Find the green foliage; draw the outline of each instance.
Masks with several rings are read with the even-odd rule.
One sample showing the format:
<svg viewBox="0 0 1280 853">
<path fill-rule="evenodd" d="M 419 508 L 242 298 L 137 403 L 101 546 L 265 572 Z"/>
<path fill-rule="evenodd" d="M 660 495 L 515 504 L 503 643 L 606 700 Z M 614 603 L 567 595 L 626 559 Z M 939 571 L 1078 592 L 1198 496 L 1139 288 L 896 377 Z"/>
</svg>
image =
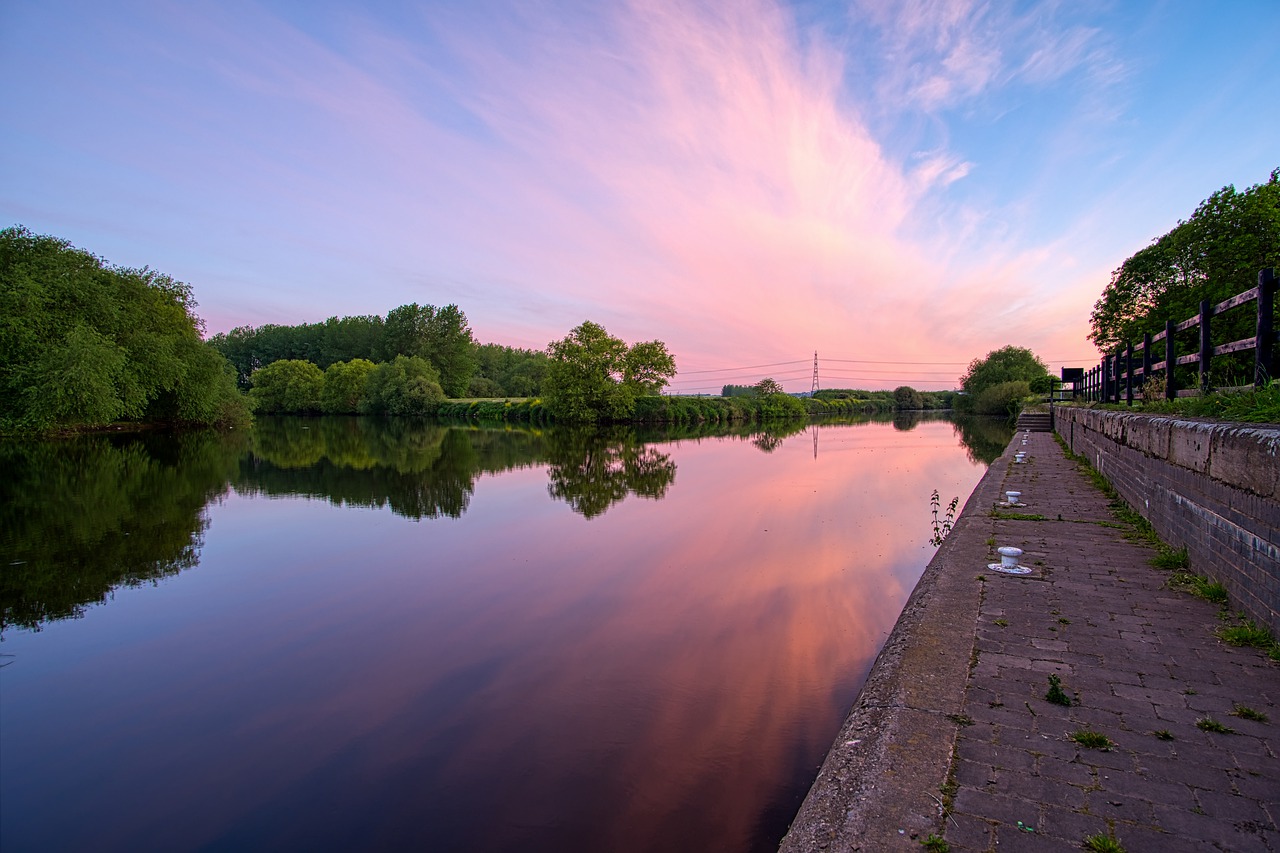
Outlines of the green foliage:
<svg viewBox="0 0 1280 853">
<path fill-rule="evenodd" d="M 1242 719 L 1265 723 L 1269 721 L 1268 715 L 1255 709 L 1243 705 L 1239 703 L 1234 703 L 1231 715 L 1236 716 Z"/>
<path fill-rule="evenodd" d="M 449 397 L 462 397 L 467 393 L 469 384 L 476 367 L 475 342 L 464 313 L 454 303 L 440 308 L 414 303 L 395 308 L 386 316 L 380 356 L 387 361 L 399 355 L 422 358 L 431 364 L 437 372 L 442 389 Z"/>
<path fill-rule="evenodd" d="M 1097 749 L 1105 751 L 1110 749 L 1113 744 L 1107 736 L 1098 732 L 1087 729 L 1081 729 L 1069 734 L 1069 739 L 1086 748 Z"/>
<path fill-rule="evenodd" d="M 1218 392 L 1192 397 L 1181 397 L 1174 400 L 1160 399 L 1141 403 L 1140 410 L 1149 413 L 1211 418 L 1227 421 L 1259 423 L 1280 423 L 1280 380 L 1274 379 L 1263 388 L 1243 391 Z"/>
<path fill-rule="evenodd" d="M 771 377 L 766 377 L 755 384 L 752 388 L 753 393 L 757 396 L 766 396 L 774 394 L 781 394 L 785 393 L 783 386 Z"/>
<path fill-rule="evenodd" d="M 32 431 L 103 425 L 120 420 L 235 424 L 247 421 L 247 407 L 237 394 L 220 356 L 204 345 L 190 287 L 154 270 L 111 267 L 102 260 L 57 238 L 36 235 L 19 225 L 0 231 L 0 361 L 6 368 L 0 375 L 0 431 Z"/>
<path fill-rule="evenodd" d="M 1044 698 L 1048 702 L 1066 707 L 1072 706 L 1072 701 L 1062 688 L 1060 677 L 1055 674 L 1048 675 L 1049 688 Z"/>
<path fill-rule="evenodd" d="M 1249 620 L 1242 620 L 1240 624 L 1221 627 L 1215 632 L 1217 637 L 1231 646 L 1267 648 L 1272 647 L 1273 639 L 1269 630 Z"/>
<path fill-rule="evenodd" d="M 725 384 L 722 389 L 722 397 L 745 396 L 751 396 L 755 394 L 755 390 L 754 386 L 747 385 Z"/>
<path fill-rule="evenodd" d="M 1099 833 L 1084 838 L 1082 843 L 1083 849 L 1092 853 L 1125 853 L 1125 849 L 1115 838 L 1108 834 Z"/>
<path fill-rule="evenodd" d="M 971 404 L 971 409 L 976 415 L 998 415 L 1012 418 L 1016 417 L 1031 390 L 1028 382 L 1020 380 L 998 383 L 985 388 L 974 397 Z"/>
<path fill-rule="evenodd" d="M 1196 721 L 1196 727 L 1206 732 L 1224 734 L 1236 734 L 1235 730 L 1216 720 L 1211 717 L 1207 716 Z"/>
<path fill-rule="evenodd" d="M 1169 586 L 1183 589 L 1196 596 L 1224 607 L 1228 604 L 1228 593 L 1224 585 L 1205 576 L 1196 575 L 1188 572 L 1176 572 L 1170 576 Z"/>
<path fill-rule="evenodd" d="M 400 355 L 390 362 L 383 362 L 367 374 L 362 412 L 403 416 L 425 416 L 437 413 L 439 403 L 446 398 L 441 387 L 438 374 L 430 363 L 421 357 Z"/>
<path fill-rule="evenodd" d="M 657 393 L 676 372 L 674 360 L 660 341 L 638 343 L 629 348 L 622 340 L 612 336 L 600 325 L 586 321 L 561 340 L 548 345 L 549 364 L 544 382 L 544 400 L 555 419 L 567 422 L 624 421 L 632 418 L 638 397 Z"/>
<path fill-rule="evenodd" d="M 332 414 L 354 414 L 359 412 L 361 404 L 364 399 L 368 378 L 377 367 L 374 363 L 365 359 L 354 359 L 346 362 L 336 362 L 325 368 L 320 399 L 322 411 Z"/>
<path fill-rule="evenodd" d="M 1229 184 L 1201 203 L 1188 221 L 1180 221 L 1173 229 L 1124 261 L 1114 273 L 1092 311 L 1090 339 L 1102 350 L 1111 352 L 1126 341 L 1140 341 L 1144 334 L 1162 331 L 1167 318 L 1179 322 L 1197 314 L 1200 300 L 1219 302 L 1255 286 L 1258 269 L 1280 266 L 1280 168 L 1272 171 L 1268 181 L 1239 192 Z M 1214 319 L 1230 341 L 1252 335 L 1254 317 L 1246 310 Z"/>
<path fill-rule="evenodd" d="M 492 385 L 483 385 L 480 389 L 490 393 L 481 393 L 473 386 L 469 388 L 469 394 L 474 397 L 531 397 L 540 395 L 548 361 L 547 353 L 491 344 L 484 344 L 476 347 L 477 378 L 487 380 Z"/>
<path fill-rule="evenodd" d="M 1046 366 L 1030 349 L 1010 345 L 988 353 L 984 358 L 973 360 L 961 380 L 962 389 L 970 396 L 976 395 L 993 386 L 1016 381 L 1028 383 L 1038 379 L 1051 378 Z"/>
<path fill-rule="evenodd" d="M 280 414 L 311 414 L 321 411 L 321 398 L 325 376 L 315 364 L 300 360 L 288 359 L 274 362 L 254 372 L 251 378 L 252 384 L 250 396 L 256 412 Z"/>
<path fill-rule="evenodd" d="M 293 359 L 310 361 L 323 370 L 335 363 L 359 358 L 371 361 L 379 351 L 383 334 L 383 318 L 379 316 L 350 316 L 341 318 L 331 317 L 321 323 L 286 326 L 270 324 L 259 327 L 244 326 L 213 336 L 209 342 L 234 365 L 240 387 L 248 389 L 250 375 L 256 370 L 278 360 Z"/>
<path fill-rule="evenodd" d="M 920 392 L 909 386 L 900 386 L 893 391 L 895 408 L 899 410 L 919 410 L 924 408 L 924 399 Z"/>
<path fill-rule="evenodd" d="M 950 849 L 949 844 L 945 839 L 940 836 L 932 833 L 919 842 L 930 853 L 949 853 Z"/>
</svg>

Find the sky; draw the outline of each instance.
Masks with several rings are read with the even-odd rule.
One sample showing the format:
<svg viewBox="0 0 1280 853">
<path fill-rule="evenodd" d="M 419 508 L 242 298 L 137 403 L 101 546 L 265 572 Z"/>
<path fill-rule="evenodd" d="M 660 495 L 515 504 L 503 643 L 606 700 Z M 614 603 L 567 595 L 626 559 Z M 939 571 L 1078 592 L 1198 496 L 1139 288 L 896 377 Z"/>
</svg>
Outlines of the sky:
<svg viewBox="0 0 1280 853">
<path fill-rule="evenodd" d="M 662 339 L 677 359 L 676 393 L 710 392 L 773 375 L 790 391 L 810 390 L 816 352 L 820 387 L 955 388 L 966 363 L 1008 343 L 1033 349 L 1052 369 L 1096 364 L 1088 314 L 1116 267 L 1229 183 L 1243 190 L 1280 166 L 1280 4 L 1277 0 L 1008 2 L 952 0 L 545 2 L 153 2 L 0 0 L 0 74 L 10 82 L 0 103 L 0 224 L 53 235 L 124 267 L 149 266 L 191 284 L 208 331 L 386 312 L 402 303 L 458 304 L 480 342 L 541 349 L 587 319 L 629 342 Z"/>
</svg>

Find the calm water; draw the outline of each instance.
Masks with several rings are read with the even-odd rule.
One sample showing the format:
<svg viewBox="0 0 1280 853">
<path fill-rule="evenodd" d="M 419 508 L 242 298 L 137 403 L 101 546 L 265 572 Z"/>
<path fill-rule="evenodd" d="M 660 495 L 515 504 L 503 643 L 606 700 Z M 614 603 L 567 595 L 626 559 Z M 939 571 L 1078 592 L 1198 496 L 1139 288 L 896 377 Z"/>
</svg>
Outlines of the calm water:
<svg viewBox="0 0 1280 853">
<path fill-rule="evenodd" d="M 929 495 L 965 497 L 1012 434 L 1007 427 L 942 421 L 821 424 L 798 431 L 731 435 L 450 428 L 349 419 L 286 419 L 260 422 L 253 434 L 124 437 L 0 444 L 0 593 L 0 845 L 5 850 L 772 850 L 793 816 L 873 659 L 933 549 Z"/>
</svg>

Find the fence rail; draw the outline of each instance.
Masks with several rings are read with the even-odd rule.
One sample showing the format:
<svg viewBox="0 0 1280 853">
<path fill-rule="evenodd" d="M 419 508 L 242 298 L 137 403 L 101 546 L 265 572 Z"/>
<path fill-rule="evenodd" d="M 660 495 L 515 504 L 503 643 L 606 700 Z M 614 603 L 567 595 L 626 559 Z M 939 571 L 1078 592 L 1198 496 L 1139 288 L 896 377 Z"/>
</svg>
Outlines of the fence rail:
<svg viewBox="0 0 1280 853">
<path fill-rule="evenodd" d="M 1179 323 L 1167 321 L 1162 332 L 1144 335 L 1143 341 L 1136 346 L 1130 341 L 1112 354 L 1103 357 L 1097 367 L 1085 372 L 1074 390 L 1076 395 L 1092 401 L 1133 404 L 1135 393 L 1152 378 L 1163 372 L 1165 399 L 1197 395 L 1211 390 L 1209 372 L 1213 357 L 1252 349 L 1255 353 L 1253 386 L 1261 387 L 1278 375 L 1276 359 L 1276 336 L 1273 317 L 1278 280 L 1273 269 L 1267 268 L 1258 272 L 1258 286 L 1214 305 L 1206 300 L 1201 302 L 1198 314 Z M 1214 346 L 1210 337 L 1212 318 L 1252 302 L 1257 303 L 1255 336 Z M 1199 327 L 1199 343 L 1197 351 L 1177 355 L 1175 334 Z M 1175 367 L 1193 365 L 1198 365 L 1198 386 L 1192 390 L 1177 388 Z M 1160 360 L 1156 361 L 1155 346 L 1164 342 Z"/>
</svg>

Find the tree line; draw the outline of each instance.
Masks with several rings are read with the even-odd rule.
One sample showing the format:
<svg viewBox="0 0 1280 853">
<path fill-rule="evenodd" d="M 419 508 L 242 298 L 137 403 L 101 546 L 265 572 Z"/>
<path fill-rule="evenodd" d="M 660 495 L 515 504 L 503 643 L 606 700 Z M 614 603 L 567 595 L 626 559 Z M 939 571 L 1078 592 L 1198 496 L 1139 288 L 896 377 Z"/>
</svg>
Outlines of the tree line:
<svg viewBox="0 0 1280 853">
<path fill-rule="evenodd" d="M 334 364 L 355 362 L 388 363 L 402 357 L 421 359 L 430 365 L 446 398 L 480 397 L 526 397 L 540 394 L 548 357 L 543 352 L 476 342 L 464 312 L 454 303 L 441 307 L 413 303 L 396 307 L 384 315 L 335 316 L 315 324 L 243 326 L 213 336 L 209 342 L 234 365 L 239 386 L 246 391 L 254 385 L 254 373 L 278 361 L 304 361 L 324 372 Z"/>
</svg>

